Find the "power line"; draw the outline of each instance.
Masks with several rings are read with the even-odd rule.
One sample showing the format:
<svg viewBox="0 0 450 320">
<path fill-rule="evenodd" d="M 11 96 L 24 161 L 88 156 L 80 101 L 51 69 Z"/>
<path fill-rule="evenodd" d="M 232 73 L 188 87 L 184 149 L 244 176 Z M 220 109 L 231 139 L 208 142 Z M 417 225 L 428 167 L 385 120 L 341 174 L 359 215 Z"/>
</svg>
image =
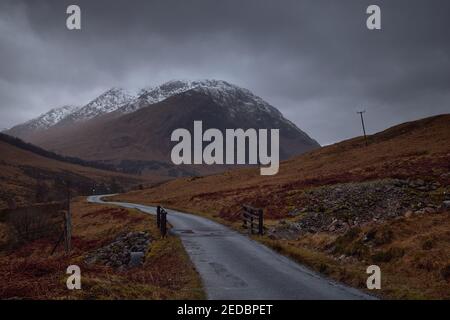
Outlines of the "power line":
<svg viewBox="0 0 450 320">
<path fill-rule="evenodd" d="M 366 112 L 364 109 L 363 111 L 359 111 L 356 113 L 360 114 L 361 121 L 362 125 L 362 129 L 363 129 L 365 145 L 367 146 L 368 145 L 366 133 L 364 120 L 363 116 L 364 115 L 362 114 Z"/>
</svg>

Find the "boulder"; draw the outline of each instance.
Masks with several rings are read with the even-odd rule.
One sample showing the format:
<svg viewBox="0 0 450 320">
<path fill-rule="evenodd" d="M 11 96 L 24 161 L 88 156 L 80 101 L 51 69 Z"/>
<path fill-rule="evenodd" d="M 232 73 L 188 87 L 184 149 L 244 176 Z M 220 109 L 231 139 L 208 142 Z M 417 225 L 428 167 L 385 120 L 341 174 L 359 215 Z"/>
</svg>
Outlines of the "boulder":
<svg viewBox="0 0 450 320">
<path fill-rule="evenodd" d="M 297 209 L 293 209 L 295 210 L 292 210 L 287 214 L 292 217 L 298 216 L 301 212 L 301 210 Z"/>
<path fill-rule="evenodd" d="M 436 212 L 436 211 L 435 209 L 430 207 L 427 207 L 423 209 L 424 213 L 431 214 Z"/>
<path fill-rule="evenodd" d="M 85 262 L 88 264 L 101 264 L 122 270 L 122 271 L 129 267 L 136 267 L 142 265 L 146 253 L 151 242 L 150 235 L 146 232 L 129 232 L 118 237 L 109 244 L 93 252 L 86 258 Z"/>
<path fill-rule="evenodd" d="M 144 258 L 144 252 L 138 251 L 140 252 L 131 252 L 130 255 L 130 260 L 128 264 L 128 267 L 132 268 L 141 266 L 143 264 Z"/>
<path fill-rule="evenodd" d="M 403 215 L 407 218 L 408 218 L 412 217 L 413 213 L 411 210 L 409 210 Z"/>
<path fill-rule="evenodd" d="M 445 200 L 447 201 L 443 201 L 443 208 L 448 209 L 450 209 L 450 200 Z"/>
</svg>

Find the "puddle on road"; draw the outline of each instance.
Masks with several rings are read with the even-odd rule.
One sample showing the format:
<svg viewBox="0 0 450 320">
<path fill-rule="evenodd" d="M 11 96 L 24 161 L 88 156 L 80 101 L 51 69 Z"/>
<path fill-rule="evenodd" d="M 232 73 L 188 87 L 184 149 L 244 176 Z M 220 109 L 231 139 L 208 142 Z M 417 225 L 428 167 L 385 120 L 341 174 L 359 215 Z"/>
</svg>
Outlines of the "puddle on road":
<svg viewBox="0 0 450 320">
<path fill-rule="evenodd" d="M 236 288 L 248 287 L 248 286 L 247 282 L 246 282 L 237 276 L 228 271 L 228 269 L 223 265 L 219 263 L 214 262 L 210 262 L 209 264 L 217 275 L 226 280 L 228 288 L 229 287 L 238 287 Z"/>
<path fill-rule="evenodd" d="M 232 235 L 232 233 L 227 231 L 206 230 L 202 230 L 182 229 L 172 229 L 171 232 L 178 235 L 183 236 L 187 236 L 208 237 L 223 237 Z"/>
</svg>

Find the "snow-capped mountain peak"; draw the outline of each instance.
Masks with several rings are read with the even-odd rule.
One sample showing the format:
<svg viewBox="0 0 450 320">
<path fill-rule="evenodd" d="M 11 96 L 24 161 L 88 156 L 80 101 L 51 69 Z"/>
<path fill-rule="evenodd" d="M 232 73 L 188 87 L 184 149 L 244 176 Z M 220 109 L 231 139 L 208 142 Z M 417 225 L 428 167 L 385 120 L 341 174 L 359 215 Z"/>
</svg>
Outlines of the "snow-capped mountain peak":
<svg viewBox="0 0 450 320">
<path fill-rule="evenodd" d="M 264 118 L 264 114 L 270 114 L 272 118 L 284 123 L 297 130 L 296 126 L 288 120 L 275 108 L 261 98 L 255 95 L 249 90 L 221 80 L 207 79 L 203 80 L 172 80 L 157 86 L 141 89 L 136 96 L 121 88 L 111 88 L 82 107 L 66 106 L 59 108 L 53 109 L 37 118 L 7 130 L 13 135 L 24 136 L 23 132 L 33 132 L 37 130 L 45 130 L 56 125 L 64 125 L 87 121 L 96 117 L 116 111 L 124 114 L 131 113 L 137 110 L 159 102 L 178 94 L 192 92 L 207 95 L 212 99 L 214 103 L 227 109 L 228 114 L 233 118 L 243 114 L 249 114 L 258 119 Z"/>
<path fill-rule="evenodd" d="M 164 100 L 175 95 L 192 90 L 210 95 L 216 102 L 222 105 L 230 107 L 230 111 L 235 112 L 234 108 L 246 106 L 249 112 L 254 107 L 266 111 L 278 113 L 278 110 L 272 107 L 265 101 L 248 90 L 229 83 L 223 80 L 207 79 L 202 80 L 171 80 L 161 85 L 147 88 L 140 91 L 137 98 L 119 109 L 124 113 L 131 113 L 141 108 Z"/>
<path fill-rule="evenodd" d="M 145 88 L 140 90 L 137 98 L 122 107 L 120 111 L 124 113 L 130 113 L 148 105 L 156 103 L 164 100 L 174 95 L 184 92 L 188 91 L 194 87 L 192 81 L 172 80 L 161 85 L 152 87 Z"/>
<path fill-rule="evenodd" d="M 283 115 L 275 108 L 258 96 L 254 94 L 249 90 L 222 80 L 208 79 L 203 80 L 173 80 L 158 86 L 142 89 L 136 99 L 120 108 L 119 111 L 125 113 L 130 113 L 147 106 L 161 101 L 178 94 L 190 91 L 197 92 L 210 96 L 215 103 L 222 106 L 228 110 L 229 114 L 233 117 L 243 112 L 253 114 L 257 116 L 267 112 L 281 121 L 294 128 L 298 129 L 293 123 L 283 117 Z"/>
<path fill-rule="evenodd" d="M 136 98 L 134 96 L 121 88 L 111 88 L 90 102 L 86 105 L 70 115 L 70 120 L 75 122 L 88 120 L 103 114 L 109 113 L 115 111 L 124 105 Z"/>
</svg>

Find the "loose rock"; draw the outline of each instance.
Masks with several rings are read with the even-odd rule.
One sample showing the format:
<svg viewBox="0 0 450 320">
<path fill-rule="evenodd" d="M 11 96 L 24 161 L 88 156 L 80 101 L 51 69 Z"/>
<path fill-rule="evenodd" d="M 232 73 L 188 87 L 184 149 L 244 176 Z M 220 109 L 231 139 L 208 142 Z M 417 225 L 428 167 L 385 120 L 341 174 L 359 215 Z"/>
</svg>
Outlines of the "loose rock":
<svg viewBox="0 0 450 320">
<path fill-rule="evenodd" d="M 101 264 L 122 270 L 127 268 L 141 266 L 144 260 L 145 255 L 149 248 L 151 241 L 150 235 L 146 232 L 129 232 L 131 233 L 121 235 L 109 244 L 89 254 L 85 261 L 88 264 Z"/>
</svg>

